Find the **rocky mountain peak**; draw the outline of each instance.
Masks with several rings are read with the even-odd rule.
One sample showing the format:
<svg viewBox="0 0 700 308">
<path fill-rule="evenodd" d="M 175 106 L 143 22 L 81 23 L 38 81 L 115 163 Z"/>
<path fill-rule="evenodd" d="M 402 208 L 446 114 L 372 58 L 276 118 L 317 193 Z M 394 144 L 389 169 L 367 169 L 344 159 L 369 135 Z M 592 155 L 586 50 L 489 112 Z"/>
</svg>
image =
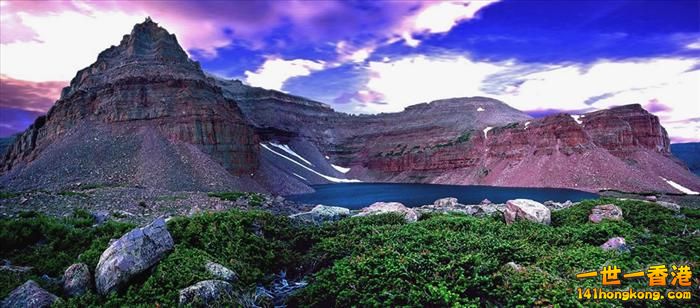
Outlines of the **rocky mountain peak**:
<svg viewBox="0 0 700 308">
<path fill-rule="evenodd" d="M 112 46 L 99 54 L 96 62 L 84 69 L 79 71 L 71 82 L 70 86 L 63 90 L 62 99 L 80 90 L 90 90 L 106 84 L 114 83 L 120 80 L 137 78 L 156 79 L 196 79 L 200 80 L 206 78 L 198 63 L 189 59 L 187 54 L 179 44 L 175 36 L 160 26 L 149 17 L 143 22 L 134 26 L 130 34 L 124 36 L 118 46 Z"/>
</svg>

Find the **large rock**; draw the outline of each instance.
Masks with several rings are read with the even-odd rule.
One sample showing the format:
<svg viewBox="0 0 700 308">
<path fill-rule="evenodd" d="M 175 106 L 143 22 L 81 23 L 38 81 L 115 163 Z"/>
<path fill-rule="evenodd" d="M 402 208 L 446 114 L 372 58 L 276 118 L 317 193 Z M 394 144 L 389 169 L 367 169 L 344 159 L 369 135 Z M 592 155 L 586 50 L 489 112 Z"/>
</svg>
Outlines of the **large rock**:
<svg viewBox="0 0 700 308">
<path fill-rule="evenodd" d="M 317 205 L 310 211 L 291 215 L 288 217 L 295 221 L 303 223 L 317 224 L 321 224 L 326 222 L 330 222 L 337 221 L 346 217 L 350 216 L 350 210 L 346 208 L 333 206 Z"/>
<path fill-rule="evenodd" d="M 15 289 L 2 301 L 2 308 L 20 308 L 24 307 L 31 308 L 49 307 L 60 298 L 55 295 L 50 293 L 40 287 L 37 283 L 32 280 L 29 280 Z"/>
<path fill-rule="evenodd" d="M 419 216 L 417 212 L 412 209 L 408 208 L 402 204 L 397 202 L 376 202 L 371 205 L 360 210 L 360 213 L 354 216 L 365 216 L 381 214 L 392 213 L 403 215 L 407 222 L 416 222 Z"/>
<path fill-rule="evenodd" d="M 231 282 L 238 280 L 238 275 L 233 271 L 226 267 L 220 264 L 214 262 L 208 261 L 205 265 L 205 267 L 210 274 L 219 279 Z"/>
<path fill-rule="evenodd" d="M 551 218 L 551 214 L 550 209 L 538 202 L 527 199 L 516 199 L 507 201 L 504 213 L 504 217 L 507 224 L 511 224 L 517 220 L 526 220 L 543 224 L 550 224 Z"/>
<path fill-rule="evenodd" d="M 92 278 L 89 269 L 87 265 L 83 263 L 76 263 L 67 268 L 64 274 L 64 281 L 63 286 L 64 294 L 69 297 L 78 296 L 85 294 L 91 288 L 92 282 Z"/>
<path fill-rule="evenodd" d="M 231 300 L 233 297 L 233 288 L 231 284 L 225 281 L 219 280 L 204 280 L 179 291 L 179 306 L 215 306 L 223 301 Z"/>
<path fill-rule="evenodd" d="M 603 205 L 598 205 L 593 208 L 589 217 L 589 221 L 594 223 L 598 223 L 604 220 L 611 220 L 616 221 L 623 220 L 623 212 L 619 207 L 612 204 L 607 204 Z"/>
<path fill-rule="evenodd" d="M 453 197 L 447 197 L 449 198 L 444 198 L 434 201 L 433 205 L 434 205 L 437 207 L 453 207 L 459 204 L 458 201 L 458 199 Z"/>
<path fill-rule="evenodd" d="M 142 228 L 138 228 L 129 232 L 113 243 L 103 252 L 99 260 L 95 273 L 95 279 L 97 290 L 100 294 L 104 295 L 121 287 L 132 278 L 150 268 L 163 258 L 168 252 L 172 250 L 174 245 L 173 240 L 170 234 L 167 230 L 165 222 L 162 218 L 158 218 L 150 224 Z"/>
</svg>

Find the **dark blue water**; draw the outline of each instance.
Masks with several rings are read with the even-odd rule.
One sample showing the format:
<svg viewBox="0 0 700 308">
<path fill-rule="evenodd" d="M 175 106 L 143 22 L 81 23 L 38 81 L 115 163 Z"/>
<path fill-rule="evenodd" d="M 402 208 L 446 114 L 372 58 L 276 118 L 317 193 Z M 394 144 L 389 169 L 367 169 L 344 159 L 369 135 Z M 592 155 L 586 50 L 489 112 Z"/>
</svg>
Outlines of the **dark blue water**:
<svg viewBox="0 0 700 308">
<path fill-rule="evenodd" d="M 597 194 L 570 189 L 546 188 L 520 188 L 485 186 L 470 186 L 423 184 L 375 183 L 342 183 L 334 184 L 316 185 L 312 186 L 316 191 L 312 193 L 286 196 L 288 199 L 298 202 L 310 204 L 320 204 L 345 207 L 352 209 L 358 209 L 379 201 L 390 202 L 390 201 L 399 202 L 410 207 L 432 204 L 435 200 L 446 197 L 455 197 L 463 204 L 479 204 L 484 198 L 496 203 L 503 203 L 511 199 L 523 198 L 543 202 L 550 200 L 558 202 L 563 202 L 569 200 L 576 202 L 586 199 L 594 199 L 599 198 Z"/>
</svg>

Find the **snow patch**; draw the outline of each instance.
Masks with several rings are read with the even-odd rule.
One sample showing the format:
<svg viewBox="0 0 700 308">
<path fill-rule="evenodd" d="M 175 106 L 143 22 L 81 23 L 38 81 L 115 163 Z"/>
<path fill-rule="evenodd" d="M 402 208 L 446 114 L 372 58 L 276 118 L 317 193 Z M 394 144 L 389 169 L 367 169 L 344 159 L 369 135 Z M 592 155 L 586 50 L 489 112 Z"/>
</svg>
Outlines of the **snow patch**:
<svg viewBox="0 0 700 308">
<path fill-rule="evenodd" d="M 284 151 L 293 156 L 294 156 L 307 164 L 311 166 L 313 166 L 313 164 L 295 152 L 287 145 L 282 145 L 272 142 L 269 143 L 269 144 Z"/>
<path fill-rule="evenodd" d="M 492 127 L 488 127 L 483 130 L 483 131 L 485 139 L 487 139 L 487 133 L 492 129 L 494 128 Z"/>
<path fill-rule="evenodd" d="M 293 175 L 305 181 L 309 181 L 308 180 L 300 175 L 296 174 L 297 173 L 292 173 Z"/>
<path fill-rule="evenodd" d="M 260 144 L 263 148 L 281 157 L 286 159 L 303 168 L 327 180 L 331 182 L 340 183 L 362 182 L 360 180 L 354 179 L 342 179 L 329 176 L 322 174 L 300 163 L 295 160 L 288 157 L 283 154 L 276 151 L 272 149 L 266 144 Z"/>
<path fill-rule="evenodd" d="M 329 156 L 325 156 L 325 157 L 327 160 L 331 158 Z"/>
<path fill-rule="evenodd" d="M 531 122 L 529 121 L 528 120 L 525 124 L 525 129 L 527 129 Z"/>
<path fill-rule="evenodd" d="M 338 171 L 342 173 L 345 173 L 349 172 L 351 168 L 347 168 L 339 166 L 332 164 L 331 165 L 332 167 Z"/>
<path fill-rule="evenodd" d="M 583 123 L 581 119 L 581 118 L 585 116 L 583 115 L 571 115 L 571 116 L 580 126 Z"/>
<path fill-rule="evenodd" d="M 659 177 L 666 182 L 671 186 L 677 190 L 680 191 L 685 194 L 690 195 L 700 195 L 700 193 L 693 191 L 675 182 L 662 177 Z"/>
<path fill-rule="evenodd" d="M 477 110 L 478 112 L 482 112 L 486 110 L 485 109 L 481 107 L 480 106 Z"/>
</svg>

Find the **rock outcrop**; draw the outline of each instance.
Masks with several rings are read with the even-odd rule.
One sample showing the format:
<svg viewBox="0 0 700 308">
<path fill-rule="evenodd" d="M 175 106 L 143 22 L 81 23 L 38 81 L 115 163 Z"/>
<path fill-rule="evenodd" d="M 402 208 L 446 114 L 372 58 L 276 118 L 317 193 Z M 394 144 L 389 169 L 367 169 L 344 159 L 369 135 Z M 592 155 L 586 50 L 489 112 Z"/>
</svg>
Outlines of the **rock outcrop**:
<svg viewBox="0 0 700 308">
<path fill-rule="evenodd" d="M 609 251 L 614 250 L 621 252 L 625 252 L 629 251 L 629 248 L 627 247 L 625 239 L 622 237 L 613 237 L 608 240 L 603 244 L 599 247 L 605 251 Z"/>
<path fill-rule="evenodd" d="M 31 280 L 29 280 L 15 289 L 2 301 L 1 307 L 6 308 L 40 308 L 51 307 L 55 302 L 60 300 L 57 296 L 50 293 L 42 288 L 35 282 Z"/>
<path fill-rule="evenodd" d="M 220 305 L 221 306 L 228 306 L 224 301 L 229 301 L 229 305 L 234 298 L 233 287 L 230 283 L 220 280 L 204 280 L 179 291 L 179 305 L 182 306 L 209 307 Z"/>
<path fill-rule="evenodd" d="M 92 277 L 90 273 L 89 269 L 87 265 L 83 263 L 77 263 L 72 265 L 66 269 L 63 278 L 63 290 L 65 295 L 69 297 L 79 296 L 84 294 L 89 291 L 92 287 Z"/>
<path fill-rule="evenodd" d="M 165 255 L 173 249 L 174 245 L 173 239 L 166 228 L 165 221 L 161 218 L 142 228 L 138 228 L 129 232 L 114 242 L 102 253 L 95 271 L 95 281 L 97 290 L 100 294 L 105 295 L 122 287 L 131 279 L 158 263 Z"/>
<path fill-rule="evenodd" d="M 510 225 L 517 220 L 525 220 L 543 224 L 549 225 L 551 221 L 551 214 L 550 209 L 538 202 L 526 199 L 516 199 L 507 201 L 504 213 L 505 222 Z"/>
</svg>

